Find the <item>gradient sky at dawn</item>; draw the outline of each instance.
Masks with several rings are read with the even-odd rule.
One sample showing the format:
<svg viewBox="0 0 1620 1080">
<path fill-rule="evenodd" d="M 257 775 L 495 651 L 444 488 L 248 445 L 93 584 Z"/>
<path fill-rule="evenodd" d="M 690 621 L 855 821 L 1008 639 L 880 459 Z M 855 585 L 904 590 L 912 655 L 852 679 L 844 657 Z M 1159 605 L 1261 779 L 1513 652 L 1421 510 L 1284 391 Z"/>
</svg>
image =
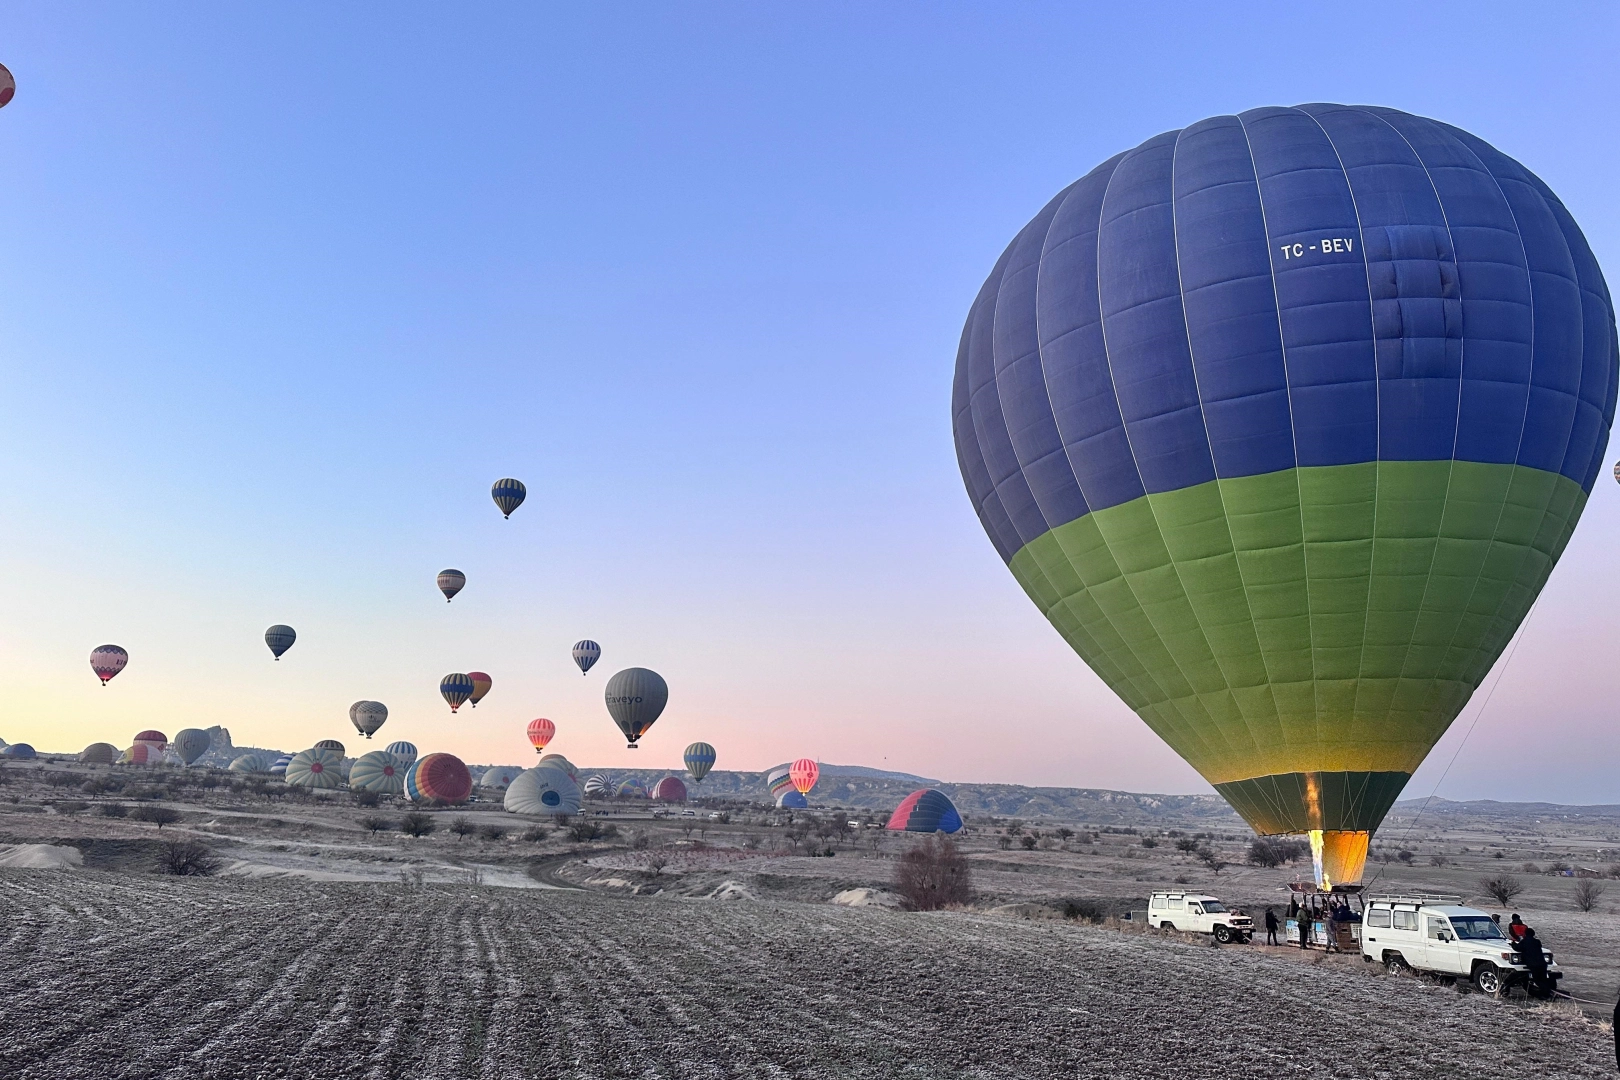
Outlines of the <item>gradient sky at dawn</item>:
<svg viewBox="0 0 1620 1080">
<path fill-rule="evenodd" d="M 723 768 L 759 769 L 800 754 L 954 779 L 1189 792 L 1209 789 L 1101 684 L 1026 599 L 983 535 L 958 476 L 948 416 L 952 366 L 966 309 L 1005 243 L 1060 188 L 1118 150 L 1213 114 L 1308 100 L 1383 104 L 1464 126 L 1542 175 L 1579 220 L 1614 286 L 1619 284 L 1617 6 L 1591 5 L 1001 5 L 29 5 L 0 12 L 0 55 L 19 87 L 0 117 L 0 548 L 8 578 L 0 610 L 0 737 L 55 750 L 222 722 L 240 743 L 296 749 L 328 736 L 356 745 L 347 705 L 375 697 L 393 710 L 381 734 L 482 762 L 524 762 L 531 716 L 558 722 L 556 749 L 587 766 L 676 766 L 686 742 L 714 742 Z M 1605 475 L 1499 682 L 1494 672 L 1406 792 L 1429 795 L 1489 692 L 1490 704 L 1439 790 L 1444 797 L 1620 802 L 1618 488 Z M 666 675 L 672 702 L 639 751 L 626 752 L 601 703 L 606 676 L 635 663 Z M 472 668 L 495 677 L 487 702 L 452 718 L 436 692 L 440 675 Z M 129 648 L 131 667 L 103 690 L 86 659 L 104 641 Z M 487 489 L 508 474 L 529 484 L 527 504 L 504 522 Z M 274 664 L 261 635 L 275 621 L 294 625 L 300 641 Z M 603 661 L 582 679 L 567 650 L 586 635 L 603 643 Z M 433 577 L 450 565 L 468 573 L 467 591 L 446 606 Z"/>
</svg>

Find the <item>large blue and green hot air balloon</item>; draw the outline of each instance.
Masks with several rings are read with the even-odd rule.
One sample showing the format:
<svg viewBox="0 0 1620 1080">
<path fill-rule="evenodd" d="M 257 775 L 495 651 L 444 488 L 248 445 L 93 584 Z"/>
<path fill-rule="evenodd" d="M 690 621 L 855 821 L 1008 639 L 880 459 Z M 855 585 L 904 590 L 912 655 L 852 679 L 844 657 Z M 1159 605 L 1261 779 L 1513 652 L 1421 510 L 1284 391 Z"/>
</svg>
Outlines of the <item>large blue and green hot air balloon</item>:
<svg viewBox="0 0 1620 1080">
<path fill-rule="evenodd" d="M 988 535 L 1026 592 L 1103 680 L 1263 834 L 1310 833 L 1320 884 L 1359 881 L 1370 834 L 1513 636 L 1564 548 L 1592 487 L 1615 409 L 1617 353 L 1613 306 L 1597 263 L 1570 214 L 1536 175 L 1466 131 L 1390 109 L 1317 104 L 1216 117 L 1156 137 L 1107 161 L 1055 197 L 1007 247 L 971 308 L 958 353 L 952 413 L 961 472 Z"/>
</svg>

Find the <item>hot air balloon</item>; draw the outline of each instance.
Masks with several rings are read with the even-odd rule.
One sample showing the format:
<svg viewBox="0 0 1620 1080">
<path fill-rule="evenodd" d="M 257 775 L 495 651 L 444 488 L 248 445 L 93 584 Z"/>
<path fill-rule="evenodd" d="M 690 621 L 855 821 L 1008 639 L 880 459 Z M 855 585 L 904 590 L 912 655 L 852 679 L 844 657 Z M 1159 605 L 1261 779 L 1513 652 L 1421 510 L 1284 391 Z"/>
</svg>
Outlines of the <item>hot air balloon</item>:
<svg viewBox="0 0 1620 1080">
<path fill-rule="evenodd" d="M 477 787 L 497 792 L 504 792 L 509 786 L 524 770 L 523 766 L 494 766 L 484 770 L 478 778 Z"/>
<path fill-rule="evenodd" d="M 407 767 L 416 760 L 418 753 L 417 747 L 412 743 L 405 741 L 396 741 L 385 748 L 386 752 L 390 754 Z"/>
<path fill-rule="evenodd" d="M 776 800 L 776 807 L 784 809 L 808 809 L 809 804 L 805 795 L 790 788 L 779 795 Z"/>
<path fill-rule="evenodd" d="M 450 707 L 451 711 L 455 713 L 459 706 L 469 698 L 473 692 L 474 686 L 472 679 L 465 673 L 452 673 L 441 680 L 440 688 L 441 694 Z"/>
<path fill-rule="evenodd" d="M 275 659 L 279 661 L 281 657 L 294 643 L 296 639 L 296 633 L 292 627 L 278 623 L 268 628 L 265 633 L 265 640 Z"/>
<path fill-rule="evenodd" d="M 523 503 L 526 496 L 526 487 L 522 482 L 511 478 L 503 478 L 492 485 L 491 496 L 506 519 Z"/>
<path fill-rule="evenodd" d="M 695 782 L 700 783 L 712 768 L 716 760 L 716 753 L 713 747 L 705 742 L 694 742 L 687 747 L 683 754 L 683 760 L 687 770 Z"/>
<path fill-rule="evenodd" d="M 231 761 L 228 767 L 228 771 L 241 774 L 247 774 L 260 773 L 268 771 L 268 765 L 262 756 L 254 753 L 249 753 L 238 756 Z"/>
<path fill-rule="evenodd" d="M 538 718 L 530 721 L 527 728 L 527 734 L 530 741 L 537 753 L 543 752 L 545 745 L 555 736 L 555 726 L 553 722 L 544 718 Z"/>
<path fill-rule="evenodd" d="M 508 812 L 529 815 L 574 815 L 580 811 L 581 793 L 575 781 L 560 769 L 537 767 L 523 772 L 512 781 L 505 791 L 504 806 Z"/>
<path fill-rule="evenodd" d="M 771 770 L 767 775 L 766 780 L 767 787 L 772 797 L 778 800 L 786 792 L 793 790 L 790 765 L 785 764 Z"/>
<path fill-rule="evenodd" d="M 538 766 L 555 767 L 566 771 L 573 780 L 578 781 L 578 769 L 566 757 L 560 754 L 553 753 L 542 756 Z"/>
<path fill-rule="evenodd" d="M 340 741 L 333 739 L 323 739 L 314 744 L 315 749 L 331 750 L 337 753 L 341 758 L 346 752 L 346 748 Z"/>
<path fill-rule="evenodd" d="M 487 673 L 474 671 L 466 674 L 471 681 L 473 686 L 469 699 L 470 704 L 475 708 L 479 702 L 486 696 L 492 685 L 492 680 Z"/>
<path fill-rule="evenodd" d="M 463 589 L 466 583 L 466 577 L 464 573 L 455 569 L 447 569 L 440 572 L 437 577 L 437 586 L 444 595 L 448 604 L 458 592 Z"/>
<path fill-rule="evenodd" d="M 33 747 L 26 743 L 18 743 L 9 745 L 0 751 L 0 755 L 13 760 L 34 760 L 37 755 Z"/>
<path fill-rule="evenodd" d="M 188 767 L 211 748 L 211 738 L 208 732 L 193 728 L 182 730 L 176 734 L 170 746 L 181 759 Z"/>
<path fill-rule="evenodd" d="M 361 700 L 352 704 L 349 711 L 349 716 L 355 728 L 368 739 L 386 722 L 388 715 L 387 707 L 382 703 L 369 700 Z"/>
<path fill-rule="evenodd" d="M 406 768 L 399 760 L 387 751 L 371 751 L 357 758 L 351 766 L 348 781 L 352 790 L 365 791 L 381 795 L 396 795 L 402 793 Z"/>
<path fill-rule="evenodd" d="M 890 817 L 886 826 L 888 830 L 930 833 L 939 832 L 956 833 L 962 828 L 963 822 L 959 813 L 949 797 L 936 789 L 920 789 L 909 794 L 899 805 Z"/>
<path fill-rule="evenodd" d="M 335 789 L 342 785 L 341 773 L 342 753 L 334 750 L 317 747 L 295 754 L 284 769 L 284 779 L 286 785 L 316 789 Z"/>
<path fill-rule="evenodd" d="M 287 769 L 295 755 L 288 754 L 284 754 L 279 756 L 272 762 L 268 771 L 272 775 L 284 777 Z"/>
<path fill-rule="evenodd" d="M 4 65 L 0 65 L 0 107 L 6 106 L 13 98 L 15 93 L 15 81 L 13 75 Z"/>
<path fill-rule="evenodd" d="M 466 801 L 472 790 L 472 777 L 462 760 L 448 753 L 433 753 L 422 757 L 409 768 L 405 777 L 404 792 L 409 799 L 418 802 L 437 801 L 449 804 L 459 804 Z"/>
<path fill-rule="evenodd" d="M 611 796 L 613 786 L 612 782 L 608 777 L 601 774 L 594 774 L 587 778 L 582 786 L 582 792 L 586 798 L 603 798 Z"/>
<path fill-rule="evenodd" d="M 630 778 L 620 783 L 615 790 L 615 796 L 623 798 L 646 798 L 646 788 L 636 779 Z"/>
<path fill-rule="evenodd" d="M 600 657 L 601 647 L 594 641 L 586 639 L 578 642 L 573 646 L 572 655 L 574 660 L 584 676 Z M 1617 465 L 1617 478 L 1620 478 L 1620 465 Z"/>
<path fill-rule="evenodd" d="M 1261 834 L 1308 833 L 1321 886 L 1360 881 L 1370 835 L 1516 631 L 1563 549 L 1591 490 L 1614 414 L 1617 356 L 1612 306 L 1595 258 L 1563 205 L 1531 172 L 1466 131 L 1390 109 L 1317 104 L 1216 117 L 1154 138 L 1108 161 L 1058 195 L 1008 246 L 970 310 L 957 359 L 952 411 L 959 465 L 982 524 L 1018 582 L 1087 664 Z"/>
<path fill-rule="evenodd" d="M 144 742 L 136 742 L 120 756 L 119 763 L 143 767 L 153 767 L 167 764 L 166 754 L 162 746 Z"/>
<path fill-rule="evenodd" d="M 794 761 L 789 768 L 789 775 L 793 786 L 800 793 L 806 795 L 815 787 L 819 774 L 819 767 L 814 760 L 807 758 L 802 758 Z"/>
<path fill-rule="evenodd" d="M 168 744 L 168 737 L 163 733 L 154 729 L 147 729 L 135 735 L 132 742 L 138 745 L 145 744 L 161 750 Z"/>
<path fill-rule="evenodd" d="M 115 645 L 102 645 L 93 650 L 90 657 L 90 663 L 94 672 L 104 686 L 126 666 L 128 661 L 128 654 L 122 647 Z"/>
<path fill-rule="evenodd" d="M 78 756 L 79 763 L 88 764 L 109 765 L 116 761 L 120 753 L 111 743 L 99 742 L 88 745 Z"/>
<path fill-rule="evenodd" d="M 687 797 L 687 790 L 684 784 L 677 776 L 666 776 L 657 782 L 650 793 L 651 799 L 655 801 L 676 803 L 685 802 Z"/>
<path fill-rule="evenodd" d="M 611 717 L 627 738 L 628 748 L 635 749 L 638 741 L 658 718 L 667 703 L 668 689 L 665 680 L 655 672 L 644 668 L 628 668 L 617 673 L 608 681 L 605 692 L 606 704 Z"/>
<path fill-rule="evenodd" d="M 1620 461 L 1617 461 L 1614 467 L 1613 472 L 1616 480 L 1620 483 Z"/>
</svg>

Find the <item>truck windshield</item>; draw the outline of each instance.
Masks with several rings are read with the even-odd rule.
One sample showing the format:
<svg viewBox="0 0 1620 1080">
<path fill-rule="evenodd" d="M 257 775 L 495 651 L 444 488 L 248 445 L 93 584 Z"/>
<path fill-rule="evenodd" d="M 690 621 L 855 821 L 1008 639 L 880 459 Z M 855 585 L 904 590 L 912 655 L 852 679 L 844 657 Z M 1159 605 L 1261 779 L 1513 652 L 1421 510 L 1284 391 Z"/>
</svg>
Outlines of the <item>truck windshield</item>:
<svg viewBox="0 0 1620 1080">
<path fill-rule="evenodd" d="M 1486 916 L 1453 916 L 1450 921 L 1459 939 L 1488 940 L 1504 938 L 1504 933 L 1493 920 Z"/>
<path fill-rule="evenodd" d="M 1205 900 L 1200 902 L 1205 913 L 1219 913 L 1227 911 L 1221 902 L 1214 900 Z"/>
</svg>

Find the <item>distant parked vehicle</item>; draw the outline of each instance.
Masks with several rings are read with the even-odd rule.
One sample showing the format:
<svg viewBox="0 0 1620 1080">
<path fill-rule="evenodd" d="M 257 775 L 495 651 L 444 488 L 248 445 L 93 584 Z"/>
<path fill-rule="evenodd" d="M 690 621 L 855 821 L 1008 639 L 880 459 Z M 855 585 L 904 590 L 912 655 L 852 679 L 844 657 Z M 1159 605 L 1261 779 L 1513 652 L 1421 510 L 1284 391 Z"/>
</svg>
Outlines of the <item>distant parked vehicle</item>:
<svg viewBox="0 0 1620 1080">
<path fill-rule="evenodd" d="M 1249 916 L 1229 911 L 1219 899 L 1213 896 L 1184 892 L 1156 891 L 1151 894 L 1148 911 L 1149 926 L 1194 933 L 1211 933 L 1219 943 L 1244 943 L 1252 937 L 1253 923 Z"/>
<path fill-rule="evenodd" d="M 1363 914 L 1362 951 L 1366 961 L 1383 963 L 1391 973 L 1413 970 L 1469 979 L 1480 992 L 1496 995 L 1511 986 L 1527 984 L 1529 973 L 1518 948 L 1486 912 L 1461 905 L 1459 896 L 1389 896 L 1370 899 Z M 1543 949 L 1547 964 L 1547 976 L 1555 982 L 1563 977 L 1550 951 Z"/>
<path fill-rule="evenodd" d="M 696 811 L 692 809 L 689 809 L 682 811 L 681 816 L 686 817 L 696 817 Z"/>
</svg>

